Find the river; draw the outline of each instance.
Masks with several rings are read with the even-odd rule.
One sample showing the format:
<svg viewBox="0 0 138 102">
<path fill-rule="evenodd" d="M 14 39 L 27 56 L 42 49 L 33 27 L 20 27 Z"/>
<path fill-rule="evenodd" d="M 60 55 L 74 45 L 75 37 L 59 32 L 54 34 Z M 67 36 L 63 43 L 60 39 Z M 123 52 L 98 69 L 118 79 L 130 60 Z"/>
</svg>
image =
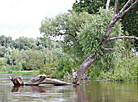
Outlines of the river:
<svg viewBox="0 0 138 102">
<path fill-rule="evenodd" d="M 34 76 L 36 75 L 34 74 L 0 74 L 0 102 L 138 102 L 138 82 L 117 82 L 97 81 L 81 81 L 81 84 L 78 86 L 71 86 L 73 85 L 65 86 L 57 86 L 49 85 L 31 86 L 22 86 L 14 87 L 12 83 L 8 78 L 8 76 L 13 76 L 11 77 L 19 76 L 24 80 L 22 81 L 26 82 Z"/>
</svg>

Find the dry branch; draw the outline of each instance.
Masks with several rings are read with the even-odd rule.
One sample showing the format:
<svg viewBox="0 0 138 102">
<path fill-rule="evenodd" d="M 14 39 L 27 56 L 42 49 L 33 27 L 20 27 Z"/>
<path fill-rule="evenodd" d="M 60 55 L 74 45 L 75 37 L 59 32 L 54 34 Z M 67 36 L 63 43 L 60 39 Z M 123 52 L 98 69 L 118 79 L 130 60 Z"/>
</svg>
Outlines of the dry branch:
<svg viewBox="0 0 138 102">
<path fill-rule="evenodd" d="M 20 86 L 24 85 L 24 83 L 20 77 L 17 77 L 13 78 L 9 76 L 9 78 L 13 83 L 15 86 Z"/>
<path fill-rule="evenodd" d="M 109 8 L 109 6 L 110 0 L 107 0 L 106 5 L 106 10 L 110 9 Z"/>
<path fill-rule="evenodd" d="M 109 38 L 108 41 L 119 39 L 134 39 L 138 40 L 138 37 L 128 36 L 119 36 L 121 37 L 117 37 Z"/>
<path fill-rule="evenodd" d="M 116 0 L 115 2 L 114 9 L 113 18 L 114 20 L 114 16 L 115 18 L 117 8 L 118 0 Z"/>
</svg>

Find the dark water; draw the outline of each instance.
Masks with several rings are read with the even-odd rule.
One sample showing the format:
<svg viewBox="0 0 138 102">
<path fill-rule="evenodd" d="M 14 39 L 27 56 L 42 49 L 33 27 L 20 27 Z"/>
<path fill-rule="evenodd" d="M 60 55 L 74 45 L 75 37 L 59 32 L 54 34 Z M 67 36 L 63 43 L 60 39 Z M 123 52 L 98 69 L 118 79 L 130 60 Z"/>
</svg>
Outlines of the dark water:
<svg viewBox="0 0 138 102">
<path fill-rule="evenodd" d="M 23 80 L 25 82 L 26 82 L 35 75 L 31 74 L 0 74 L 0 102 L 138 102 L 138 82 L 117 82 L 91 81 L 82 81 L 80 85 L 81 86 L 54 86 L 50 85 L 36 86 L 26 86 L 14 87 L 12 83 L 8 78 L 8 76 L 12 76 L 12 77 L 16 76 L 20 76 Z"/>
</svg>

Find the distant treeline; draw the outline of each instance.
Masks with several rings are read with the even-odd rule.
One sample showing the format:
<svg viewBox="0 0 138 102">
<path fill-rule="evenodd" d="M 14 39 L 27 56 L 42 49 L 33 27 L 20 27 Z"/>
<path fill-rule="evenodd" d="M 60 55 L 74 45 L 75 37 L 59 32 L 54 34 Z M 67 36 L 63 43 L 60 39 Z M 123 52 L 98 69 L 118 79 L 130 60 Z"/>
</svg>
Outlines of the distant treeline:
<svg viewBox="0 0 138 102">
<path fill-rule="evenodd" d="M 3 35 L 1 35 L 0 38 L 0 69 L 1 71 L 5 71 L 10 70 L 9 66 L 10 67 L 12 67 L 11 69 L 22 70 L 36 70 L 41 68 L 47 63 L 56 63 L 58 59 L 64 56 L 63 52 L 62 54 L 62 50 L 61 46 L 62 44 L 58 41 L 51 40 L 47 38 L 48 39 L 43 40 L 39 38 L 36 39 L 24 37 L 16 38 L 18 39 L 13 40 L 12 37 L 7 37 Z M 12 68 L 15 67 L 16 65 L 16 68 Z"/>
</svg>

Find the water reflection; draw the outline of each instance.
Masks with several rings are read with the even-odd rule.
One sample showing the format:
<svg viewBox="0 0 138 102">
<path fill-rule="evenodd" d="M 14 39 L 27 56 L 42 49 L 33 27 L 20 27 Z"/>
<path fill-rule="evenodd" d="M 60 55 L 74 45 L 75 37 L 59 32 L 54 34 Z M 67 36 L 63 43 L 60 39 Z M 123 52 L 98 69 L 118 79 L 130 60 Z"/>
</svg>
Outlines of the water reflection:
<svg viewBox="0 0 138 102">
<path fill-rule="evenodd" d="M 45 85 L 41 86 L 13 86 L 12 82 L 8 79 L 8 77 L 9 75 L 5 74 L 0 74 L 0 102 L 138 102 L 138 82 L 106 82 L 102 81 L 96 82 L 98 81 L 86 81 L 85 83 L 81 82 L 80 86 L 49 86 Z M 31 75 L 19 75 L 11 74 L 10 76 L 15 77 L 13 76 L 18 76 L 22 77 L 25 82 L 26 82 L 35 75 L 29 74 Z"/>
<path fill-rule="evenodd" d="M 13 86 L 12 90 L 10 91 L 13 92 L 22 92 L 23 90 L 23 86 Z"/>
<path fill-rule="evenodd" d="M 71 90 L 69 89 L 73 88 L 73 97 L 72 101 L 77 102 L 88 102 L 88 98 L 87 100 L 83 92 L 82 91 L 81 87 L 77 85 L 72 85 L 74 86 L 25 86 L 25 87 L 33 93 L 54 93 L 52 92 L 57 93 L 63 92 L 65 89 Z M 12 90 L 10 91 L 13 92 L 22 92 L 24 87 L 24 86 L 13 86 Z"/>
<path fill-rule="evenodd" d="M 73 85 L 73 97 L 75 101 L 80 102 L 88 102 L 88 99 L 86 99 L 85 95 L 82 91 L 81 87 L 77 85 Z"/>
</svg>

